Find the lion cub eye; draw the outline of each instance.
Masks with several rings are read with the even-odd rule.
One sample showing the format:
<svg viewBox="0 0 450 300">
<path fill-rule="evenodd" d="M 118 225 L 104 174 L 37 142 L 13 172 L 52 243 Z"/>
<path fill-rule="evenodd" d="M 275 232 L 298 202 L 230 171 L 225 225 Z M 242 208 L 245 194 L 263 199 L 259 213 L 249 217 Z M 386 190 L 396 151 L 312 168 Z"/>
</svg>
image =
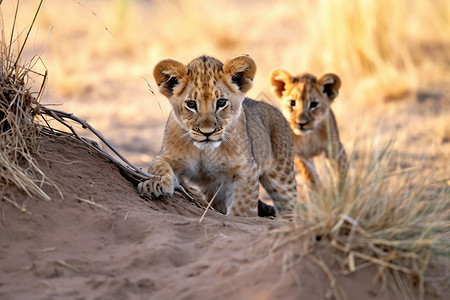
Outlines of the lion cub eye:
<svg viewBox="0 0 450 300">
<path fill-rule="evenodd" d="M 216 103 L 216 109 L 219 110 L 220 108 L 224 108 L 226 105 L 228 101 L 227 99 L 218 99 Z"/>
<path fill-rule="evenodd" d="M 290 106 L 293 107 L 296 105 L 296 101 L 294 100 L 290 100 Z"/>
<path fill-rule="evenodd" d="M 316 107 L 320 104 L 316 101 L 312 101 L 311 103 L 310 101 L 309 108 L 312 109 L 318 108 Z"/>
<path fill-rule="evenodd" d="M 191 110 L 196 110 L 197 108 L 197 104 L 196 102 L 192 100 L 187 100 L 189 101 L 185 101 L 186 107 Z"/>
</svg>

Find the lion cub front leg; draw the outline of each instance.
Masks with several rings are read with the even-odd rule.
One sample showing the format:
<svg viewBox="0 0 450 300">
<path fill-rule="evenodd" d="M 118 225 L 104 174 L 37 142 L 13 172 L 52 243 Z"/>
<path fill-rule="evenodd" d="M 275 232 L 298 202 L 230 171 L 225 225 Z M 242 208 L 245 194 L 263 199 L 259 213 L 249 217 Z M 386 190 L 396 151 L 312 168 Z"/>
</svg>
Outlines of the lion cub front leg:
<svg viewBox="0 0 450 300">
<path fill-rule="evenodd" d="M 249 216 L 254 217 L 258 216 L 258 205 L 259 187 L 259 183 L 257 175 L 255 170 L 256 166 L 254 168 L 250 167 L 246 168 L 247 170 L 244 169 L 242 173 L 236 176 L 235 181 L 236 187 L 235 185 L 234 198 L 227 214 L 235 216 Z"/>
<path fill-rule="evenodd" d="M 294 159 L 295 164 L 297 168 L 302 175 L 305 180 L 313 186 L 317 187 L 320 183 L 318 175 L 315 169 L 314 163 L 312 159 L 310 158 L 306 158 L 296 155 Z"/>
<path fill-rule="evenodd" d="M 158 156 L 153 159 L 148 169 L 149 174 L 155 175 L 155 177 L 147 180 L 139 184 L 137 189 L 139 194 L 147 196 L 152 196 L 156 197 L 165 196 L 172 196 L 174 191 L 174 187 L 176 184 L 176 178 L 173 171 L 171 166 L 165 159 L 160 156 Z"/>
</svg>

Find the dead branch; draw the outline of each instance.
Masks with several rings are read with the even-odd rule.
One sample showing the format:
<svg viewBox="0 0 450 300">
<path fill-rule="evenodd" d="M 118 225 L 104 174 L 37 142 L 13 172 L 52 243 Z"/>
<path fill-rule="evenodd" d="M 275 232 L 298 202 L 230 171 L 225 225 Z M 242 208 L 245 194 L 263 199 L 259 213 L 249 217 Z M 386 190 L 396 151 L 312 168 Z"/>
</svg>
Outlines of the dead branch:
<svg viewBox="0 0 450 300">
<path fill-rule="evenodd" d="M 73 135 L 75 137 L 94 150 L 114 163 L 131 178 L 138 181 L 145 180 L 149 178 L 157 178 L 158 176 L 145 172 L 130 162 L 97 130 L 85 121 L 70 113 L 41 106 L 40 107 L 40 112 L 41 116 L 45 115 L 50 116 L 68 128 Z M 80 124 L 82 128 L 90 131 L 94 134 L 111 150 L 120 158 L 120 160 L 110 154 L 99 146 L 97 142 L 80 136 L 77 132 L 66 120 L 67 119 L 74 121 Z M 185 190 L 182 186 L 176 183 L 175 189 L 191 201 L 195 201 Z M 44 119 L 52 133 L 54 131 L 49 125 L 45 118 Z"/>
</svg>

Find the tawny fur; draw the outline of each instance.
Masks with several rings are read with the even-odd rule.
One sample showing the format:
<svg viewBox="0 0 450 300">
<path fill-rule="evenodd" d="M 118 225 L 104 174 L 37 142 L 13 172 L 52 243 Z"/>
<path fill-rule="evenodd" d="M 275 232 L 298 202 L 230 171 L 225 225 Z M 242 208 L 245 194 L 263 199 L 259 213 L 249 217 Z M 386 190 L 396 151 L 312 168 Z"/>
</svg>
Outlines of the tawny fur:
<svg viewBox="0 0 450 300">
<path fill-rule="evenodd" d="M 215 58 L 204 56 L 195 59 L 186 66 L 173 60 L 163 60 L 155 66 L 154 76 L 162 94 L 168 98 L 173 109 L 168 118 L 161 153 L 150 163 L 149 172 L 160 177 L 140 183 L 137 190 L 140 194 L 153 196 L 172 195 L 176 184 L 186 185 L 186 181 L 197 185 L 209 200 L 218 192 L 211 205 L 217 210 L 227 215 L 246 216 L 257 216 L 259 182 L 265 188 L 273 200 L 278 216 L 289 214 L 297 204 L 296 184 L 293 163 L 294 154 L 291 135 L 287 134 L 289 126 L 280 111 L 266 103 L 245 99 L 245 93 L 251 88 L 256 69 L 254 61 L 248 56 L 242 55 L 231 59 L 223 64 Z"/>
<path fill-rule="evenodd" d="M 335 167 L 339 180 L 340 188 L 344 184 L 347 162 L 347 158 L 345 150 L 340 140 L 336 120 L 333 112 L 330 107 L 334 99 L 337 97 L 341 82 L 337 75 L 329 73 L 317 78 L 310 74 L 305 74 L 294 77 L 284 70 L 274 70 L 270 76 L 270 81 L 273 95 L 280 101 L 283 113 L 290 125 L 293 139 L 295 154 L 295 163 L 299 171 L 307 181 L 314 187 L 319 186 L 319 178 L 315 169 L 312 157 L 323 154 L 329 159 Z"/>
</svg>

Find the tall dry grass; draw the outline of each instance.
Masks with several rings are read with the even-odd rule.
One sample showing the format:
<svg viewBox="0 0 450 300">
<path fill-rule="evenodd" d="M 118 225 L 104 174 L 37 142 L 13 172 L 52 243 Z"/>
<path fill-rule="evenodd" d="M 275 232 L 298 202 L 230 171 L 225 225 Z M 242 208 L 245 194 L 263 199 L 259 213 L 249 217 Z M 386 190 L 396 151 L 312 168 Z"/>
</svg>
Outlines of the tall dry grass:
<svg viewBox="0 0 450 300">
<path fill-rule="evenodd" d="M 142 106 L 161 104 L 166 117 L 170 107 L 162 96 L 149 94 L 144 77 L 156 91 L 151 69 L 160 59 L 171 58 L 186 62 L 201 54 L 209 54 L 224 60 L 241 53 L 248 53 L 256 60 L 258 68 L 253 88 L 248 96 L 256 98 L 263 94 L 270 95 L 268 77 L 273 68 L 283 68 L 294 73 L 308 71 L 317 75 L 327 72 L 335 72 L 341 77 L 343 84 L 335 109 L 337 113 L 350 109 L 362 107 L 367 103 L 376 104 L 385 99 L 398 99 L 405 96 L 414 96 L 415 91 L 427 89 L 430 81 L 440 81 L 448 77 L 448 42 L 450 2 L 442 0 L 431 1 L 401 0 L 390 3 L 375 0 L 359 1 L 247 1 L 203 1 L 195 0 L 153 1 L 88 1 L 80 5 L 75 1 L 47 0 L 33 32 L 27 54 L 33 49 L 41 50 L 46 45 L 42 55 L 50 72 L 46 103 L 64 103 L 66 110 L 77 112 L 83 118 L 94 118 L 93 125 L 108 135 L 114 121 L 142 123 L 148 120 L 162 122 L 161 112 L 154 110 L 143 112 Z M 24 11 L 33 10 L 32 1 L 21 2 Z M 114 104 L 122 106 L 123 116 L 114 109 Z M 105 107 L 104 101 L 113 104 Z"/>
<path fill-rule="evenodd" d="M 281 67 L 296 72 L 322 73 L 332 71 L 343 77 L 346 88 L 343 92 L 350 96 L 359 96 L 360 101 L 398 98 L 422 88 L 429 77 L 435 78 L 449 72 L 442 65 L 450 58 L 448 51 L 441 47 L 449 44 L 450 16 L 450 3 L 444 0 L 428 1 L 400 0 L 395 2 L 370 0 L 364 1 L 353 0 L 343 1 L 338 0 L 257 2 L 227 1 L 221 0 L 210 2 L 196 0 L 158 1 L 146 2 L 117 0 L 113 1 L 91 1 L 82 5 L 74 1 L 65 3 L 55 0 L 48 0 L 45 11 L 38 20 L 39 26 L 34 39 L 38 47 L 46 43 L 47 33 L 38 37 L 37 32 L 46 33 L 53 26 L 52 36 L 43 55 L 47 64 L 54 74 L 49 80 L 50 87 L 55 87 L 63 96 L 77 96 L 91 90 L 93 83 L 100 85 L 108 81 L 134 77 L 138 82 L 141 74 L 151 78 L 151 68 L 158 60 L 169 57 L 183 61 L 187 61 L 201 54 L 209 54 L 224 59 L 246 52 L 256 59 L 258 70 L 254 88 L 250 96 L 257 96 L 263 91 L 268 91 L 267 78 L 272 69 Z M 98 72 L 106 73 L 105 78 L 99 78 Z M 65 5 L 70 9 L 62 10 L 61 5 Z M 85 23 L 75 22 L 82 17 Z"/>
<path fill-rule="evenodd" d="M 411 45 L 412 40 L 408 39 L 406 23 L 408 22 L 408 13 L 409 1 L 403 0 L 393 2 L 384 0 L 378 1 L 363 1 L 355 0 L 345 1 L 321 0 L 318 5 L 318 20 L 313 24 L 317 26 L 312 41 L 311 50 L 317 49 L 320 54 L 313 58 L 323 65 L 336 69 L 341 74 L 347 75 L 352 74 L 355 78 L 374 77 L 378 80 L 376 88 L 380 91 L 380 89 L 389 96 L 400 96 L 417 87 L 417 81 L 416 66 L 412 60 Z M 391 83 L 395 81 L 395 86 Z"/>
<path fill-rule="evenodd" d="M 322 69 L 332 69 L 343 77 L 345 82 L 351 83 L 354 94 L 361 101 L 373 101 L 397 99 L 410 95 L 423 88 L 438 76 L 444 76 L 449 72 L 442 69 L 442 64 L 449 64 L 450 54 L 448 48 L 450 41 L 448 34 L 450 17 L 448 13 L 450 6 L 449 1 L 415 1 L 401 0 L 393 2 L 383 0 L 379 1 L 366 1 L 352 0 L 348 1 L 330 0 L 317 1 L 313 10 L 314 14 L 305 14 L 305 21 L 308 25 L 307 50 L 305 67 L 318 66 Z M 442 44 L 448 47 L 437 54 L 433 49 L 442 48 Z"/>
<path fill-rule="evenodd" d="M 38 146 L 37 129 L 34 119 L 39 110 L 39 101 L 45 85 L 46 75 L 37 73 L 32 70 L 34 65 L 39 62 L 39 56 L 27 63 L 22 63 L 21 56 L 41 5 L 43 1 L 40 1 L 24 38 L 21 30 L 17 28 L 16 17 L 14 20 L 11 32 L 7 33 L 5 30 L 3 14 L 0 15 L 0 28 L 1 32 L 0 53 L 1 57 L 0 76 L 0 169 L 0 183 L 2 187 L 0 194 L 0 199 L 9 202 L 26 213 L 26 203 L 19 203 L 10 194 L 6 188 L 10 186 L 14 186 L 29 196 L 34 196 L 41 199 L 50 200 L 48 196 L 42 189 L 42 185 L 45 181 L 45 176 L 40 170 L 34 159 Z M 39 90 L 35 92 L 31 91 L 29 81 L 40 80 L 41 85 Z M 18 5 L 16 6 L 15 15 L 19 13 Z M 22 36 L 23 41 L 19 42 Z"/>
</svg>

